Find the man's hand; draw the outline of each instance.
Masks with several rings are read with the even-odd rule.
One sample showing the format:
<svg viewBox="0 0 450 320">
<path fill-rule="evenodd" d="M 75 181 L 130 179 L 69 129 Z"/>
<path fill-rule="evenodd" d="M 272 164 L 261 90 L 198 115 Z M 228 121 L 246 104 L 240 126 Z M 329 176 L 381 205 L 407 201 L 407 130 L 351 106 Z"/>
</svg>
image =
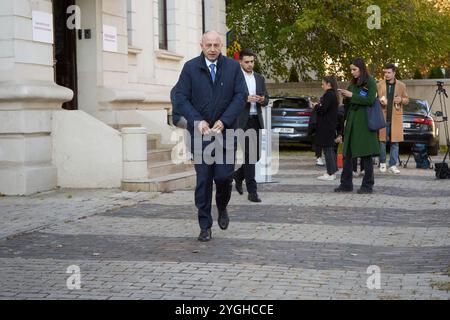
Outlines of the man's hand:
<svg viewBox="0 0 450 320">
<path fill-rule="evenodd" d="M 402 102 L 402 98 L 400 96 L 396 96 L 394 99 L 394 103 L 397 104 L 401 104 Z"/>
<path fill-rule="evenodd" d="M 211 133 L 211 130 L 209 126 L 208 122 L 204 121 L 199 122 L 198 127 L 198 129 L 202 135 L 207 135 Z"/>
<path fill-rule="evenodd" d="M 255 102 L 256 103 L 259 101 L 258 96 L 254 95 L 249 95 L 247 101 L 247 102 L 251 103 Z"/>
<path fill-rule="evenodd" d="M 223 125 L 222 121 L 218 120 L 214 125 L 212 129 L 213 132 L 217 133 L 221 133 L 225 128 L 224 123 Z"/>
<path fill-rule="evenodd" d="M 343 139 L 342 141 L 342 136 L 340 135 L 335 139 L 335 143 L 339 144 L 342 143 Z"/>
<path fill-rule="evenodd" d="M 264 103 L 265 99 L 265 97 L 263 96 L 258 96 L 257 94 L 256 98 L 257 96 L 257 103 L 262 104 Z"/>
<path fill-rule="evenodd" d="M 256 103 L 263 104 L 265 100 L 265 97 L 263 96 L 253 95 L 249 95 L 247 101 L 247 102 L 252 103 Z"/>
</svg>

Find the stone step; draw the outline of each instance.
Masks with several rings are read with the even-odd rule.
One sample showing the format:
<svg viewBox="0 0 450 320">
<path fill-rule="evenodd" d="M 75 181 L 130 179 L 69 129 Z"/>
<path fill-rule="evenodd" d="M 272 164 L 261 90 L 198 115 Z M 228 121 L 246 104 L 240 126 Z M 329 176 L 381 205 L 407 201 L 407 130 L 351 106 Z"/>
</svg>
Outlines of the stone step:
<svg viewBox="0 0 450 320">
<path fill-rule="evenodd" d="M 171 149 L 176 145 L 174 144 L 162 144 L 161 141 L 161 135 L 159 134 L 148 134 L 147 137 L 147 148 L 149 151 L 159 149 Z"/>
<path fill-rule="evenodd" d="M 149 137 L 147 141 L 147 149 L 148 151 L 152 150 L 156 150 L 157 149 L 159 144 L 159 140 L 155 138 L 151 138 Z"/>
<path fill-rule="evenodd" d="M 149 178 L 151 179 L 160 177 L 172 174 L 190 171 L 194 170 L 193 166 L 194 165 L 190 163 L 186 163 L 176 164 L 171 161 L 163 161 L 165 162 L 149 163 L 148 166 Z"/>
<path fill-rule="evenodd" d="M 122 128 L 135 127 L 141 127 L 141 125 L 139 124 L 110 124 L 110 126 L 116 130 L 120 131 Z"/>
<path fill-rule="evenodd" d="M 145 180 L 122 180 L 122 190 L 133 192 L 168 192 L 172 191 L 185 189 L 194 187 L 196 183 L 196 175 L 195 171 L 190 171 L 168 175 L 161 177 Z"/>
<path fill-rule="evenodd" d="M 147 152 L 148 158 L 147 157 L 148 161 L 149 164 L 163 162 L 170 161 L 171 159 L 172 149 L 158 149 L 154 150 L 151 150 Z"/>
</svg>

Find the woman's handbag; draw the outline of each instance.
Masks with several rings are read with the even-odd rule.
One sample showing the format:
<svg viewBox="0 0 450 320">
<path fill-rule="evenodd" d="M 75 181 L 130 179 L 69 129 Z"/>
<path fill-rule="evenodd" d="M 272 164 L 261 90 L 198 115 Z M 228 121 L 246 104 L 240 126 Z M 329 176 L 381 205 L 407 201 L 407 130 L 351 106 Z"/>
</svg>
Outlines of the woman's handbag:
<svg viewBox="0 0 450 320">
<path fill-rule="evenodd" d="M 377 131 L 383 128 L 387 127 L 386 121 L 385 121 L 383 113 L 381 106 L 381 104 L 378 98 L 376 98 L 375 101 L 371 107 L 366 108 L 367 110 L 368 126 L 370 131 Z"/>
</svg>

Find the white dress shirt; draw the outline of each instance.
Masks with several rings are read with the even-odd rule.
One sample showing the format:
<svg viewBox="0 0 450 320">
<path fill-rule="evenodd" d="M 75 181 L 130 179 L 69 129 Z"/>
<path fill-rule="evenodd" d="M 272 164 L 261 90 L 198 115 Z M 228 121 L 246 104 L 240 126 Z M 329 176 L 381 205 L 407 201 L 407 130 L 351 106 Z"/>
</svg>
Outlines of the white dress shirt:
<svg viewBox="0 0 450 320">
<path fill-rule="evenodd" d="M 249 95 L 256 95 L 256 80 L 253 72 L 250 74 L 246 72 L 242 69 L 245 79 L 249 93 Z M 257 106 L 256 102 L 252 102 L 251 104 L 250 111 L 250 115 L 257 115 Z"/>
<path fill-rule="evenodd" d="M 208 68 L 208 69 L 210 72 L 211 74 L 211 70 L 210 65 L 213 64 L 215 65 L 215 71 L 217 76 L 217 60 L 214 62 L 212 62 L 206 58 L 205 57 L 206 64 Z"/>
</svg>

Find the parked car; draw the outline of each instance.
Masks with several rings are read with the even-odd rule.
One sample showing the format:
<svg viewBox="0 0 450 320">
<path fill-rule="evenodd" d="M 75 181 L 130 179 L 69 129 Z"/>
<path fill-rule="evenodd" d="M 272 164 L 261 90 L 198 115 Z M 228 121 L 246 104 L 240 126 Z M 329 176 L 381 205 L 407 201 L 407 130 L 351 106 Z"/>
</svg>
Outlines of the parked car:
<svg viewBox="0 0 450 320">
<path fill-rule="evenodd" d="M 306 96 L 304 97 L 272 97 L 269 101 L 272 107 L 272 131 L 279 134 L 279 139 L 280 143 L 302 143 L 311 144 L 311 137 L 308 133 L 309 122 L 312 111 L 312 98 Z"/>
<path fill-rule="evenodd" d="M 436 125 L 435 121 L 431 114 L 429 103 L 425 100 L 411 98 L 408 104 L 404 106 L 403 113 L 404 141 L 399 145 L 402 147 L 406 147 L 410 148 L 414 143 L 421 143 L 427 145 L 429 155 L 437 155 L 439 151 L 439 129 Z"/>
</svg>

